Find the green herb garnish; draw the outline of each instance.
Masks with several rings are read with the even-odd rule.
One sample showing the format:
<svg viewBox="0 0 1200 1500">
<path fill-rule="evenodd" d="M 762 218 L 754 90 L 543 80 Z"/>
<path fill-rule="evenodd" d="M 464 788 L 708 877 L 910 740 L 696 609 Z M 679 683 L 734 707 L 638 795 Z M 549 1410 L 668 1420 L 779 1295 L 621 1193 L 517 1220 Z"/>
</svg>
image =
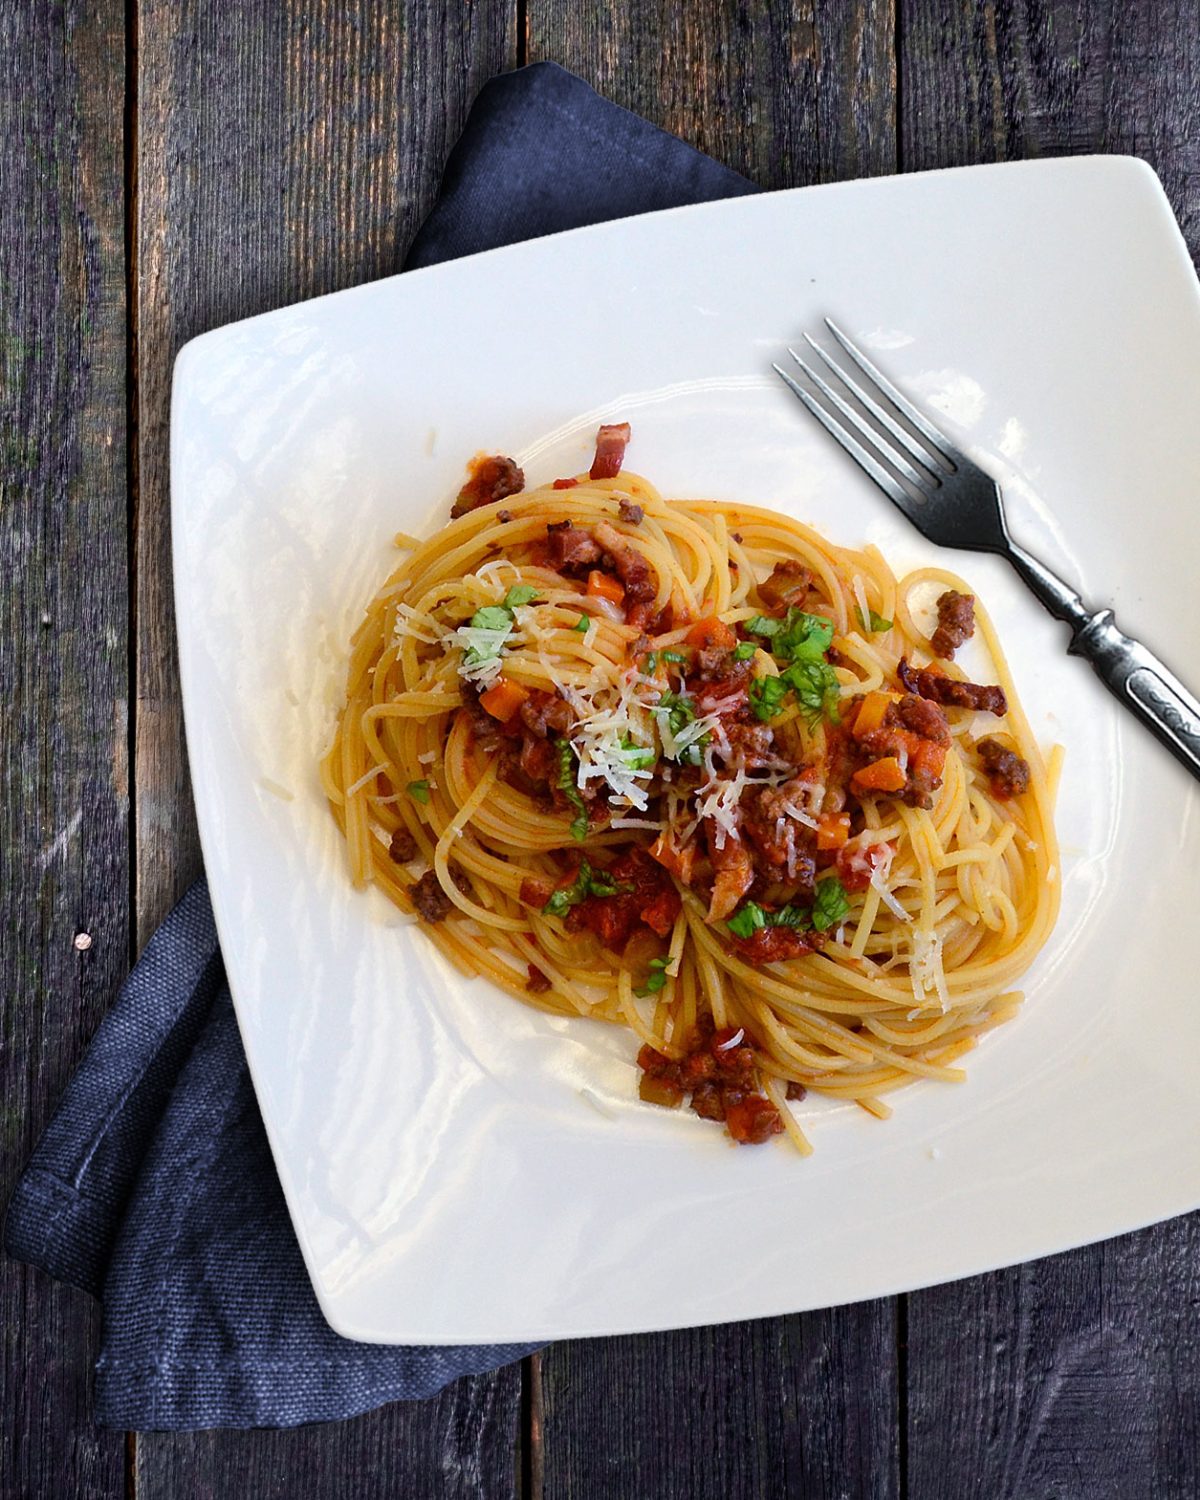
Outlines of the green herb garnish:
<svg viewBox="0 0 1200 1500">
<path fill-rule="evenodd" d="M 673 650 L 664 650 L 661 654 L 661 659 L 666 662 L 678 664 L 686 663 L 688 658 L 685 653 Z"/>
<path fill-rule="evenodd" d="M 822 660 L 833 639 L 833 622 L 825 617 L 790 608 L 781 629 L 772 637 L 771 650 L 777 658 L 793 662 Z"/>
<path fill-rule="evenodd" d="M 860 607 L 858 613 L 864 629 L 870 633 L 883 633 L 892 629 L 893 621 L 884 617 L 869 609 L 865 620 Z"/>
<path fill-rule="evenodd" d="M 572 837 L 581 842 L 587 837 L 589 825 L 586 807 L 576 784 L 574 767 L 575 757 L 573 747 L 568 739 L 560 739 L 555 745 L 558 761 L 557 787 L 564 792 L 568 803 L 577 810 L 570 826 Z"/>
<path fill-rule="evenodd" d="M 734 660 L 739 662 L 749 660 L 755 655 L 758 648 L 755 643 L 747 641 L 743 641 L 738 643 L 734 651 Z"/>
<path fill-rule="evenodd" d="M 850 904 L 844 887 L 837 877 L 831 876 L 817 881 L 812 912 L 812 925 L 819 931 L 824 931 L 841 923 L 850 912 Z"/>
<path fill-rule="evenodd" d="M 745 629 L 751 633 L 770 638 L 775 636 L 782 629 L 783 622 L 777 619 L 760 615 L 756 615 L 745 622 Z"/>
<path fill-rule="evenodd" d="M 627 883 L 614 881 L 608 871 L 595 871 L 586 859 L 582 859 L 575 880 L 571 885 L 554 891 L 543 909 L 543 914 L 564 917 L 568 909 L 581 903 L 590 896 L 607 897 L 631 891 L 633 887 Z"/>
<path fill-rule="evenodd" d="M 590 616 L 585 613 L 581 615 L 579 619 L 571 629 L 576 632 L 583 634 L 590 628 Z"/>
<path fill-rule="evenodd" d="M 657 761 L 657 753 L 651 746 L 643 746 L 636 744 L 628 733 L 622 736 L 620 743 L 623 759 L 632 770 L 639 770 L 651 768 Z"/>
<path fill-rule="evenodd" d="M 406 788 L 408 795 L 421 804 L 428 804 L 430 799 L 430 786 L 428 780 L 411 781 Z"/>
<path fill-rule="evenodd" d="M 512 612 L 502 604 L 485 606 L 476 611 L 469 623 L 471 629 L 505 632 L 509 630 L 512 624 Z"/>
<path fill-rule="evenodd" d="M 634 991 L 635 995 L 641 998 L 662 991 L 665 987 L 671 961 L 669 957 L 658 957 L 650 960 L 648 967 L 649 972 L 645 984 Z"/>
<path fill-rule="evenodd" d="M 765 722 L 775 717 L 782 711 L 783 701 L 788 691 L 789 685 L 785 677 L 775 676 L 760 677 L 751 682 L 748 691 L 749 700 L 755 714 L 759 720 Z"/>
<path fill-rule="evenodd" d="M 502 602 L 500 607 L 510 612 L 517 607 L 529 604 L 536 599 L 538 591 L 536 587 L 528 584 L 518 584 L 509 588 Z"/>
</svg>

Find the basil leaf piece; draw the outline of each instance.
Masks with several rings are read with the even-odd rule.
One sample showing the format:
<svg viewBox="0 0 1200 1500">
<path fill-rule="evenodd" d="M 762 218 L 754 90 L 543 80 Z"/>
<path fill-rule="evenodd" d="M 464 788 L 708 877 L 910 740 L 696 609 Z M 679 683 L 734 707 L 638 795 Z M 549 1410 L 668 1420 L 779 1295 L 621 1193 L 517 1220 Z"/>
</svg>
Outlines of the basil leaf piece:
<svg viewBox="0 0 1200 1500">
<path fill-rule="evenodd" d="M 421 804 L 428 804 L 430 800 L 430 788 L 428 780 L 417 780 L 409 783 L 406 788 L 408 795 Z"/>
<path fill-rule="evenodd" d="M 761 906 L 752 901 L 746 901 L 727 921 L 728 928 L 735 936 L 748 940 L 755 931 L 766 925 L 766 914 Z"/>
<path fill-rule="evenodd" d="M 775 636 L 783 626 L 783 622 L 777 619 L 760 615 L 755 615 L 745 622 L 745 629 L 751 633 L 770 638 Z"/>
<path fill-rule="evenodd" d="M 838 877 L 830 876 L 817 882 L 812 913 L 812 926 L 819 931 L 824 931 L 839 924 L 850 914 L 850 904 L 845 890 Z"/>
<path fill-rule="evenodd" d="M 753 642 L 743 641 L 738 643 L 734 651 L 734 660 L 739 662 L 749 660 L 755 655 L 758 648 Z"/>
<path fill-rule="evenodd" d="M 581 615 L 579 619 L 571 629 L 576 632 L 583 634 L 590 628 L 590 616 L 586 613 Z"/>
<path fill-rule="evenodd" d="M 536 599 L 538 591 L 536 587 L 528 584 L 519 584 L 510 587 L 499 607 L 511 612 L 514 608 L 531 603 Z"/>
<path fill-rule="evenodd" d="M 511 612 L 502 605 L 491 605 L 482 607 L 471 617 L 470 628 L 501 632 L 509 630 L 512 624 Z"/>
</svg>

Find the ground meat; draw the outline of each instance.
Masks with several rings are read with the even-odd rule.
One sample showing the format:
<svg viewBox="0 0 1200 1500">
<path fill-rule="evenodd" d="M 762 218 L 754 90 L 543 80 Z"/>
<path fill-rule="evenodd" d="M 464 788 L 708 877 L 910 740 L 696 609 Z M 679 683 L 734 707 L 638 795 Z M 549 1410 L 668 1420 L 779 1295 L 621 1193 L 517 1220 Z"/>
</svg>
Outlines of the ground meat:
<svg viewBox="0 0 1200 1500">
<path fill-rule="evenodd" d="M 803 1101 L 807 1096 L 807 1089 L 805 1085 L 793 1080 L 788 1082 L 786 1088 L 786 1098 L 790 1101 Z"/>
<path fill-rule="evenodd" d="M 896 717 L 902 725 L 921 737 L 942 745 L 949 746 L 951 738 L 947 722 L 939 707 L 934 703 L 909 692 L 895 706 Z"/>
<path fill-rule="evenodd" d="M 974 613 L 974 596 L 960 593 L 952 589 L 942 594 L 937 601 L 938 624 L 931 639 L 931 647 L 934 654 L 941 658 L 952 659 L 956 649 L 973 635 L 975 626 Z"/>
<path fill-rule="evenodd" d="M 730 656 L 725 674 L 701 684 L 695 688 L 695 703 L 697 714 L 703 716 L 715 714 L 724 720 L 737 721 L 746 719 L 749 715 L 747 692 L 751 671 L 750 662 L 734 662 Z"/>
<path fill-rule="evenodd" d="M 813 575 L 809 569 L 797 560 L 786 560 L 777 564 L 768 578 L 758 586 L 759 597 L 769 609 L 784 611 L 788 608 L 801 605 L 812 583 Z"/>
<path fill-rule="evenodd" d="M 482 506 L 520 492 L 524 487 L 524 473 L 512 458 L 497 455 L 475 458 L 468 464 L 469 478 L 460 491 L 451 510 L 451 518 L 456 518 Z"/>
<path fill-rule="evenodd" d="M 1007 701 L 1003 689 L 996 685 L 980 685 L 952 678 L 931 667 L 913 671 L 905 659 L 901 659 L 897 673 L 902 683 L 910 693 L 915 692 L 924 698 L 946 706 L 961 707 L 1002 716 L 1007 712 Z"/>
<path fill-rule="evenodd" d="M 522 903 L 538 909 L 543 909 L 551 897 L 555 888 L 554 883 L 543 877 L 527 876 L 522 879 L 519 891 L 519 898 Z"/>
<path fill-rule="evenodd" d="M 641 848 L 634 848 L 614 862 L 607 872 L 616 884 L 629 887 L 610 897 L 590 896 L 569 911 L 566 921 L 569 930 L 587 929 L 595 933 L 604 947 L 621 952 L 632 933 L 641 923 L 662 938 L 670 933 L 681 908 L 679 895 L 668 873 Z"/>
<path fill-rule="evenodd" d="M 478 689 L 472 684 L 463 684 L 463 711 L 467 714 L 474 741 L 485 751 L 494 752 L 500 747 L 502 736 L 499 722 L 483 708 L 480 702 Z"/>
<path fill-rule="evenodd" d="M 723 647 L 705 647 L 697 650 L 688 671 L 689 682 L 693 684 L 711 682 L 732 674 L 746 678 L 749 674 L 749 663 L 735 661 L 733 650 Z M 735 669 L 745 668 L 739 675 Z"/>
<path fill-rule="evenodd" d="M 742 829 L 754 847 L 760 866 L 770 878 L 778 878 L 791 867 L 791 879 L 797 880 L 802 888 L 811 889 L 815 874 L 815 848 L 811 830 L 789 815 L 786 810 L 788 805 L 799 805 L 811 789 L 808 782 L 792 781 L 777 787 L 765 787 L 746 791 L 741 800 Z"/>
<path fill-rule="evenodd" d="M 566 700 L 551 692 L 534 690 L 518 710 L 522 725 L 537 738 L 544 739 L 550 734 L 564 735 L 572 728 L 576 715 Z"/>
<path fill-rule="evenodd" d="M 545 993 L 553 987 L 549 978 L 535 964 L 527 963 L 528 978 L 525 988 L 531 994 Z"/>
<path fill-rule="evenodd" d="M 613 570 L 624 586 L 626 601 L 631 604 L 652 601 L 658 591 L 652 568 L 640 552 L 629 544 L 609 522 L 603 521 L 594 526 L 592 534 L 595 542 L 610 557 Z"/>
<path fill-rule="evenodd" d="M 619 515 L 621 520 L 627 524 L 636 525 L 640 524 L 644 517 L 644 509 L 624 496 L 619 499 Z"/>
<path fill-rule="evenodd" d="M 773 761 L 774 732 L 769 725 L 757 722 L 749 723 L 731 723 L 726 726 L 726 737 L 729 749 L 728 760 L 732 766 L 746 770 L 759 769 Z"/>
<path fill-rule="evenodd" d="M 413 887 L 410 893 L 415 907 L 420 917 L 427 922 L 434 923 L 442 921 L 453 908 L 454 904 L 442 887 L 435 872 L 431 868 L 423 874 Z"/>
<path fill-rule="evenodd" d="M 754 1039 L 740 1029 L 714 1030 L 710 1016 L 703 1017 L 689 1051 L 682 1060 L 671 1059 L 648 1045 L 641 1048 L 637 1061 L 644 1074 L 638 1091 L 643 1099 L 677 1108 L 686 1094 L 691 1093 L 691 1108 L 702 1118 L 725 1123 L 731 1136 L 740 1143 L 757 1144 L 782 1131 L 782 1121 L 772 1103 L 753 1088 L 756 1064 Z"/>
<path fill-rule="evenodd" d="M 519 756 L 519 769 L 534 784 L 552 785 L 556 782 L 559 767 L 558 756 L 554 746 L 545 738 L 540 738 L 526 731 Z"/>
<path fill-rule="evenodd" d="M 546 554 L 549 566 L 559 571 L 588 566 L 598 561 L 600 557 L 600 549 L 589 533 L 572 525 L 569 521 L 547 524 Z"/>
<path fill-rule="evenodd" d="M 398 864 L 405 864 L 415 858 L 418 847 L 414 836 L 402 825 L 393 833 L 389 845 L 389 857 Z"/>
<path fill-rule="evenodd" d="M 904 788 L 897 794 L 900 801 L 911 807 L 930 809 L 933 805 L 933 794 L 941 784 L 941 778 L 927 770 L 918 768 L 909 770 Z"/>
<path fill-rule="evenodd" d="M 598 430 L 595 453 L 589 476 L 593 480 L 616 477 L 622 467 L 625 451 L 631 436 L 630 423 L 603 424 Z"/>
<path fill-rule="evenodd" d="M 497 520 L 502 524 L 509 524 L 513 519 L 511 511 L 502 508 L 497 514 Z"/>
<path fill-rule="evenodd" d="M 707 919 L 710 923 L 725 919 L 733 912 L 752 884 L 755 874 L 753 861 L 739 835 L 720 830 L 713 820 L 705 819 L 703 826 L 714 875 L 714 885 Z"/>
<path fill-rule="evenodd" d="M 758 1093 L 750 1093 L 734 1097 L 727 1093 L 725 1101 L 726 1107 L 726 1128 L 736 1142 L 744 1144 L 761 1144 L 773 1136 L 782 1133 L 784 1126 L 778 1111 L 772 1102 Z"/>
<path fill-rule="evenodd" d="M 994 738 L 987 738 L 978 742 L 976 747 L 988 775 L 992 793 L 1003 801 L 1024 794 L 1028 789 L 1030 781 L 1030 768 L 1027 761 Z"/>
<path fill-rule="evenodd" d="M 579 484 L 579 479 L 572 477 L 556 478 L 552 484 L 552 488 L 556 490 L 563 490 L 575 487 Z"/>
<path fill-rule="evenodd" d="M 823 938 L 822 933 L 804 932 L 787 926 L 759 927 L 747 940 L 730 935 L 729 942 L 738 957 L 755 967 L 770 963 L 783 961 L 809 954 L 818 948 Z"/>
</svg>

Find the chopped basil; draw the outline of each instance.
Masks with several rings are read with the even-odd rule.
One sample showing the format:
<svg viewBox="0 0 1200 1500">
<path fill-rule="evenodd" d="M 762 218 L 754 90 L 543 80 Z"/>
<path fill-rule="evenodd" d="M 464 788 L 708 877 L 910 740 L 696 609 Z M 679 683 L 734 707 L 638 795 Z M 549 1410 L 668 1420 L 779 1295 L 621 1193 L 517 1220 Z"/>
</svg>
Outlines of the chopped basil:
<svg viewBox="0 0 1200 1500">
<path fill-rule="evenodd" d="M 739 662 L 749 660 L 755 655 L 758 648 L 753 642 L 743 641 L 738 643 L 734 651 L 734 659 Z"/>
<path fill-rule="evenodd" d="M 782 710 L 783 700 L 787 693 L 789 685 L 785 677 L 767 677 L 758 678 L 751 682 L 748 692 L 749 700 L 757 718 L 765 722 L 777 716 Z"/>
<path fill-rule="evenodd" d="M 773 638 L 782 627 L 783 622 L 777 619 L 760 615 L 756 615 L 745 622 L 745 628 L 751 633 Z"/>
<path fill-rule="evenodd" d="M 801 710 L 810 728 L 814 728 L 823 713 L 834 725 L 840 722 L 839 707 L 840 685 L 833 669 L 825 660 L 797 660 L 781 677 L 793 690 Z"/>
<path fill-rule="evenodd" d="M 632 887 L 626 883 L 614 881 L 607 871 L 594 871 L 586 859 L 582 859 L 574 882 L 569 886 L 554 891 L 543 909 L 543 913 L 560 917 L 565 915 L 568 909 L 581 903 L 590 896 L 607 897 L 630 891 Z"/>
<path fill-rule="evenodd" d="M 564 793 L 570 805 L 576 809 L 576 817 L 571 821 L 570 829 L 573 839 L 581 842 L 587 837 L 589 824 L 585 805 L 576 785 L 574 766 L 574 751 L 569 739 L 560 739 L 555 746 L 558 759 L 557 785 Z"/>
<path fill-rule="evenodd" d="M 590 628 L 590 616 L 585 613 L 581 615 L 579 619 L 571 629 L 576 632 L 583 634 Z"/>
<path fill-rule="evenodd" d="M 470 618 L 470 628 L 500 632 L 507 632 L 512 624 L 512 612 L 503 605 L 491 605 L 482 607 Z"/>
<path fill-rule="evenodd" d="M 665 650 L 661 652 L 661 659 L 666 662 L 681 664 L 686 663 L 687 657 L 685 653 L 673 650 Z"/>
<path fill-rule="evenodd" d="M 864 620 L 860 608 L 859 617 L 864 629 L 871 633 L 883 633 L 891 630 L 893 626 L 893 621 L 885 618 L 878 614 L 873 610 L 868 610 L 868 617 Z"/>
<path fill-rule="evenodd" d="M 428 804 L 430 797 L 430 786 L 428 780 L 418 780 L 408 783 L 406 789 L 408 795 L 421 804 Z"/>
<path fill-rule="evenodd" d="M 622 758 L 632 770 L 639 770 L 651 768 L 657 761 L 657 753 L 652 746 L 642 746 L 635 743 L 629 734 L 624 734 L 621 739 Z"/>
<path fill-rule="evenodd" d="M 817 882 L 812 913 L 812 925 L 819 931 L 824 931 L 841 923 L 850 912 L 850 904 L 845 890 L 840 880 L 833 875 Z"/>
<path fill-rule="evenodd" d="M 790 661 L 822 661 L 833 639 L 833 622 L 825 617 L 790 608 L 782 628 L 772 638 L 771 649 L 777 658 Z"/>
<path fill-rule="evenodd" d="M 529 604 L 536 599 L 538 591 L 536 587 L 528 584 L 519 584 L 510 587 L 505 596 L 500 607 L 506 610 L 511 611 L 517 607 Z"/>
<path fill-rule="evenodd" d="M 648 967 L 649 972 L 645 984 L 633 991 L 640 999 L 663 990 L 670 970 L 670 957 L 658 957 L 650 960 Z"/>
<path fill-rule="evenodd" d="M 766 926 L 766 914 L 763 908 L 755 902 L 747 901 L 728 920 L 727 925 L 730 931 L 740 938 L 749 939 L 755 931 Z"/>
</svg>

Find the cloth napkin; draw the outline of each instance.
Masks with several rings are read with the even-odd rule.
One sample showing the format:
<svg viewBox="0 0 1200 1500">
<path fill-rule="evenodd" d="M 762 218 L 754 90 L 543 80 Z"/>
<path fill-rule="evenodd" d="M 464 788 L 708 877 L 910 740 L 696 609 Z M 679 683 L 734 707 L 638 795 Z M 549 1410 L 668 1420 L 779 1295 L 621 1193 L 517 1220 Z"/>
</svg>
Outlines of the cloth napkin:
<svg viewBox="0 0 1200 1500">
<path fill-rule="evenodd" d="M 394 1400 L 428 1397 L 459 1376 L 490 1370 L 519 1358 L 535 1346 L 393 1347 L 346 1341 L 325 1323 L 305 1271 L 257 1108 L 219 951 L 206 886 L 198 882 L 155 934 L 101 1026 L 10 1200 L 5 1230 L 7 1252 L 101 1298 L 105 1314 L 94 1398 L 96 1422 L 123 1429 L 160 1430 L 291 1425 L 345 1418 Z M 495 79 L 481 91 L 446 168 L 440 199 L 417 237 L 406 266 L 420 266 L 573 227 L 656 209 L 755 191 L 748 181 L 594 93 L 580 79 L 544 62 Z"/>
</svg>

